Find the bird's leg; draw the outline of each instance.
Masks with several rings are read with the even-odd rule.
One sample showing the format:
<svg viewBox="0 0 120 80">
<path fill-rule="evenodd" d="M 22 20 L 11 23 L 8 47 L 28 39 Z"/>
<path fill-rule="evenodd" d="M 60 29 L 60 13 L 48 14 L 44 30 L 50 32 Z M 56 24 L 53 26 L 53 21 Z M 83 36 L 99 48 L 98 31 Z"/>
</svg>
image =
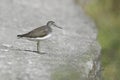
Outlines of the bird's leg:
<svg viewBox="0 0 120 80">
<path fill-rule="evenodd" d="M 37 41 L 37 52 L 40 53 L 39 45 L 40 47 L 40 41 Z"/>
</svg>

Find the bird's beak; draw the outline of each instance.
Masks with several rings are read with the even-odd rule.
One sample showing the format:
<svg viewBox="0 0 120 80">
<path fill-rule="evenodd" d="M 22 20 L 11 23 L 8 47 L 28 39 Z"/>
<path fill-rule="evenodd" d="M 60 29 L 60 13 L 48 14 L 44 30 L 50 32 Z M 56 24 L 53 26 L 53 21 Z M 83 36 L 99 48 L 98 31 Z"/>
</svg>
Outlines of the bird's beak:
<svg viewBox="0 0 120 80">
<path fill-rule="evenodd" d="M 54 23 L 53 25 L 58 28 L 60 29 L 64 29 L 63 28 L 58 26 Z"/>
</svg>

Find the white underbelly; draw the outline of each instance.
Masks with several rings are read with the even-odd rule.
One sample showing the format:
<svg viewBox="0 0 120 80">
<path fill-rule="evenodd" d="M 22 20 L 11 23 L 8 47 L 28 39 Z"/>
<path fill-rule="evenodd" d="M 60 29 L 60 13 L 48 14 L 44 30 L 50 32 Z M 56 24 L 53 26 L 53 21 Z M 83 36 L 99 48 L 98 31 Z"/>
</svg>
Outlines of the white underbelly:
<svg viewBox="0 0 120 80">
<path fill-rule="evenodd" d="M 37 41 L 44 40 L 52 36 L 52 34 L 49 34 L 43 37 L 32 38 L 24 37 L 26 39 L 32 41 Z"/>
</svg>

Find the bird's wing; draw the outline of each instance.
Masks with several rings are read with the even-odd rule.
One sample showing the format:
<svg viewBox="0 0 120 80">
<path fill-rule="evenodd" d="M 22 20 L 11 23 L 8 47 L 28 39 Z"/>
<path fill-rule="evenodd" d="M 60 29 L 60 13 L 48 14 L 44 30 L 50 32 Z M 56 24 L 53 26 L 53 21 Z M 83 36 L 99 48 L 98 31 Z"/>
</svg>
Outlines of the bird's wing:
<svg viewBox="0 0 120 80">
<path fill-rule="evenodd" d="M 48 33 L 48 28 L 45 27 L 47 26 L 43 26 L 38 28 L 37 28 L 27 33 L 22 35 L 22 37 L 30 37 L 31 38 L 42 37 L 46 36 Z"/>
</svg>

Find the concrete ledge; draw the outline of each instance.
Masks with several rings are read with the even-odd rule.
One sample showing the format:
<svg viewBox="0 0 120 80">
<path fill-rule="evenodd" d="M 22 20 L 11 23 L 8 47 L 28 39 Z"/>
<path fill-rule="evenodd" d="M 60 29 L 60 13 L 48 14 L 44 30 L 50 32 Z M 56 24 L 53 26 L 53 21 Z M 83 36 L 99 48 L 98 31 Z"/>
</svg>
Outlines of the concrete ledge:
<svg viewBox="0 0 120 80">
<path fill-rule="evenodd" d="M 100 80 L 100 49 L 101 49 L 97 41 L 96 42 L 97 32 L 96 27 L 94 24 L 84 13 L 74 2 L 73 0 L 20 0 L 1 0 L 0 5 L 0 37 L 0 71 L 0 80 Z M 20 39 L 17 39 L 16 36 L 18 34 L 27 32 L 33 29 L 43 25 L 50 20 L 52 20 L 56 22 L 59 26 L 63 27 L 63 30 L 58 30 L 60 29 L 53 28 L 53 32 L 52 37 L 44 41 L 42 41 L 40 46 L 41 50 L 42 51 L 46 53 L 47 54 L 37 54 L 34 52 L 32 52 L 32 50 L 36 50 L 36 43 L 34 42 L 29 41 Z"/>
</svg>

